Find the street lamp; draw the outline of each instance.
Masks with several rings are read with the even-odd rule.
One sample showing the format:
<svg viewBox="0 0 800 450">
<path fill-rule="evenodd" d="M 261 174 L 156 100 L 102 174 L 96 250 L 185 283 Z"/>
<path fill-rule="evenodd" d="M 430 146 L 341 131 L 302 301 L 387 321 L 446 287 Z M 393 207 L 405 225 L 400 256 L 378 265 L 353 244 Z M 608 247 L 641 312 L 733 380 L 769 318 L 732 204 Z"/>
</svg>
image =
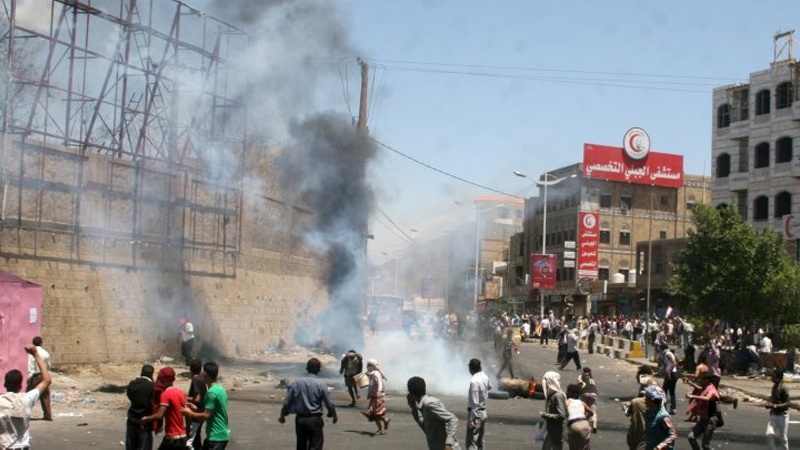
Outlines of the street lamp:
<svg viewBox="0 0 800 450">
<path fill-rule="evenodd" d="M 535 181 L 536 186 L 543 186 L 543 204 L 542 227 L 542 248 L 541 253 L 546 256 L 546 237 L 547 215 L 547 209 L 548 187 L 549 186 L 558 184 L 569 178 L 574 178 L 578 175 L 574 174 L 565 177 L 559 178 L 553 175 L 548 172 L 544 172 L 540 180 Z M 544 316 L 544 290 L 540 288 L 540 321 Z M 531 179 L 525 174 L 518 171 L 513 171 L 514 175 L 523 178 Z M 549 180 L 550 176 L 555 178 L 553 180 Z"/>
</svg>

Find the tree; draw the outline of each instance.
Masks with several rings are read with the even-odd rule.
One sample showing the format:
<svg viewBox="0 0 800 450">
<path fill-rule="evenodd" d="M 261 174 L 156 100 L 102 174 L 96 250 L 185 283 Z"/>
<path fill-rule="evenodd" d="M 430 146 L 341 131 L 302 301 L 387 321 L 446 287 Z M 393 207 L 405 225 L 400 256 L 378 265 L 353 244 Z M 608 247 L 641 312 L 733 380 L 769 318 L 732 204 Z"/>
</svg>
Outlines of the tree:
<svg viewBox="0 0 800 450">
<path fill-rule="evenodd" d="M 673 274 L 668 282 L 667 291 L 694 316 L 706 319 L 718 318 L 739 323 L 760 322 L 797 322 L 800 317 L 800 269 L 783 248 L 782 238 L 770 230 L 758 231 L 742 220 L 737 211 L 730 207 L 716 209 L 707 205 L 699 205 L 692 214 L 696 230 L 689 232 L 687 246 L 678 253 L 673 263 Z"/>
</svg>

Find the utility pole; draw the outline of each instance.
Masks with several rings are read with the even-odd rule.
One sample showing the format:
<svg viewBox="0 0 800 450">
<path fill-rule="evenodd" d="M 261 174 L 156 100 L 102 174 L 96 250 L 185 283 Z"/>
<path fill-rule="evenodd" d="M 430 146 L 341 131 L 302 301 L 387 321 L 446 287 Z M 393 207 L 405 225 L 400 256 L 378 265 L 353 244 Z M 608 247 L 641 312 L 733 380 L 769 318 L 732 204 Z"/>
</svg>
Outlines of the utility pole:
<svg viewBox="0 0 800 450">
<path fill-rule="evenodd" d="M 367 135 L 368 133 L 367 121 L 368 117 L 368 95 L 369 73 L 369 66 L 360 57 L 357 60 L 361 68 L 361 84 L 360 97 L 359 114 L 357 124 L 357 128 L 360 133 Z"/>
<path fill-rule="evenodd" d="M 357 129 L 360 134 L 367 136 L 368 132 L 367 122 L 368 116 L 368 98 L 369 76 L 369 66 L 360 58 L 356 58 L 361 68 L 361 82 L 359 112 L 357 124 Z M 365 216 L 361 226 L 363 237 L 363 272 L 366 276 L 364 281 L 372 279 L 367 252 L 368 240 L 374 237 L 369 231 L 368 218 Z M 367 307 L 371 305 L 373 298 L 365 299 L 362 308 L 362 312 L 366 311 Z M 361 166 L 361 179 L 365 179 L 366 165 L 365 160 Z"/>
</svg>

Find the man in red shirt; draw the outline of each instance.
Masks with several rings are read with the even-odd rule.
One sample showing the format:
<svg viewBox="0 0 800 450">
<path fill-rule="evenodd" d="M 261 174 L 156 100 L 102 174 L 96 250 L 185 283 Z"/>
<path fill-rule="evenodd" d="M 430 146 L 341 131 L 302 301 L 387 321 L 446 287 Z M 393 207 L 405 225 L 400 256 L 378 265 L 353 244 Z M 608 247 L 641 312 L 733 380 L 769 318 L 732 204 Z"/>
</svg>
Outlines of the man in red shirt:
<svg viewBox="0 0 800 450">
<path fill-rule="evenodd" d="M 180 389 L 174 386 L 175 372 L 171 367 L 164 367 L 159 371 L 154 391 L 155 411 L 152 415 L 145 416 L 141 420 L 142 425 L 152 422 L 156 423 L 156 432 L 160 432 L 163 418 L 165 436 L 157 450 L 186 449 L 187 437 L 184 418 L 181 412 L 181 408 L 186 406 L 187 400 L 186 394 Z"/>
</svg>

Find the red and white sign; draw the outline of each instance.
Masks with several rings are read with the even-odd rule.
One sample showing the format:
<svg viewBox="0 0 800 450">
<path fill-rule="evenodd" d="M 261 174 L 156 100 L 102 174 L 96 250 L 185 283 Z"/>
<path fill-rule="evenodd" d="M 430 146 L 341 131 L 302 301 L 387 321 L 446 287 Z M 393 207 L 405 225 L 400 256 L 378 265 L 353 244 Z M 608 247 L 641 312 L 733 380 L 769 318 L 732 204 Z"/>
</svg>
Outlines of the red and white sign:
<svg viewBox="0 0 800 450">
<path fill-rule="evenodd" d="M 532 254 L 530 263 L 532 287 L 542 289 L 555 289 L 556 285 L 556 255 L 552 254 Z"/>
<path fill-rule="evenodd" d="M 599 214 L 591 212 L 580 212 L 579 216 L 578 253 L 578 278 L 586 278 L 595 281 L 598 277 L 599 232 Z"/>
<path fill-rule="evenodd" d="M 683 186 L 683 155 L 660 153 L 648 151 L 644 159 L 637 160 L 627 157 L 623 148 L 591 144 L 584 144 L 583 173 L 584 178 L 618 181 L 676 188 Z"/>
<path fill-rule="evenodd" d="M 623 140 L 623 149 L 628 157 L 634 160 L 641 160 L 647 157 L 651 147 L 651 142 L 648 134 L 641 128 L 635 127 L 628 130 L 625 134 Z"/>
<path fill-rule="evenodd" d="M 784 236 L 786 240 L 797 240 L 800 236 L 800 216 L 790 214 L 783 217 L 784 223 L 783 229 L 784 231 Z"/>
</svg>

